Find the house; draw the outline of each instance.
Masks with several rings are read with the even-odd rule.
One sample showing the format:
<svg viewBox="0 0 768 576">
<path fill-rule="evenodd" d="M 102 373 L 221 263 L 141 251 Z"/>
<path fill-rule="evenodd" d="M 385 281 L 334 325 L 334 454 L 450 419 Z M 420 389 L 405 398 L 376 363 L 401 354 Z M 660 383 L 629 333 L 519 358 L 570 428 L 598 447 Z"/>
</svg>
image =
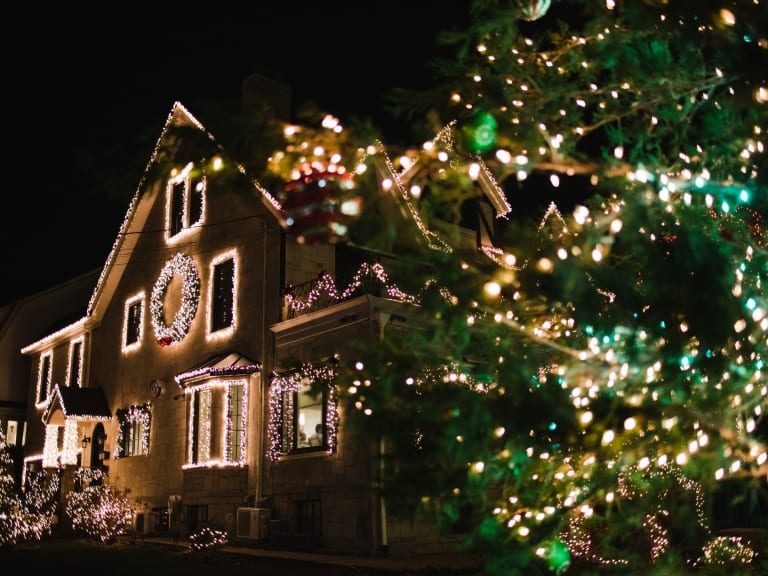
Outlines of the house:
<svg viewBox="0 0 768 576">
<path fill-rule="evenodd" d="M 23 467 L 23 449 L 26 441 L 28 406 L 29 368 L 30 358 L 19 353 L 20 349 L 31 341 L 55 331 L 81 317 L 85 312 L 89 298 L 99 274 L 99 270 L 92 270 L 78 275 L 54 286 L 8 303 L 0 308 L 0 426 L 3 431 L 14 462 L 14 477 L 19 486 Z"/>
<path fill-rule="evenodd" d="M 117 490 L 127 490 L 136 514 L 133 528 L 139 532 L 188 534 L 205 525 L 227 530 L 232 539 L 270 540 L 279 546 L 336 550 L 362 554 L 437 552 L 456 545 L 456 535 L 440 533 L 434 526 L 389 517 L 385 503 L 374 496 L 379 445 L 345 434 L 345 416 L 335 404 L 334 365 L 354 340 L 378 338 L 383 330 L 403 330 L 416 308 L 405 295 L 386 290 L 386 258 L 340 241 L 306 241 L 310 224 L 298 234 L 288 225 L 286 201 L 250 177 L 207 128 L 181 103 L 174 104 L 92 294 L 84 316 L 22 347 L 31 364 L 25 470 L 60 470 L 63 492 L 75 488 L 71 472 L 80 467 L 102 468 Z M 458 227 L 452 241 L 425 227 L 407 194 L 407 183 L 420 166 L 418 159 L 398 170 L 383 154 L 375 169 L 381 192 L 377 209 L 382 217 L 407 219 L 411 232 L 406 240 L 424 243 L 426 249 L 450 249 L 450 242 L 465 244 L 482 257 L 497 257 L 492 248 L 493 219 L 508 210 L 505 200 L 481 165 L 475 182 L 481 191 L 473 227 Z"/>
</svg>

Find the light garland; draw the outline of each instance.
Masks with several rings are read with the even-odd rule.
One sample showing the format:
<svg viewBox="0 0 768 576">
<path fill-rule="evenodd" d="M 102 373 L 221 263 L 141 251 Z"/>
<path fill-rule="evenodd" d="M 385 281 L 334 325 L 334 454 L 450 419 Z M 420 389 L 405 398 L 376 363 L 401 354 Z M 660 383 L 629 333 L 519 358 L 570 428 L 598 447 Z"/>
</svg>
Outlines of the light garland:
<svg viewBox="0 0 768 576">
<path fill-rule="evenodd" d="M 293 426 L 295 409 L 293 396 L 299 389 L 303 380 L 308 378 L 314 385 L 319 384 L 326 386 L 328 393 L 327 398 L 325 426 L 328 432 L 326 442 L 326 452 L 332 452 L 335 448 L 339 418 L 336 387 L 334 383 L 336 372 L 333 367 L 325 365 L 315 366 L 309 363 L 304 363 L 299 370 L 281 375 L 275 375 L 270 385 L 268 434 L 269 442 L 266 455 L 270 460 L 275 461 L 292 449 L 292 442 L 295 431 Z"/>
<path fill-rule="evenodd" d="M 144 303 L 145 294 L 143 291 L 127 299 L 124 306 L 123 317 L 122 344 L 122 352 L 126 352 L 139 349 L 141 345 L 145 322 Z M 134 306 L 140 307 L 140 313 L 138 319 L 138 325 L 136 331 L 136 340 L 131 343 L 127 342 L 128 331 L 130 319 L 130 312 Z"/>
<path fill-rule="evenodd" d="M 419 297 L 406 293 L 394 284 L 390 282 L 383 266 L 377 263 L 373 264 L 364 263 L 360 267 L 346 288 L 341 291 L 337 290 L 333 276 L 327 273 L 322 273 L 317 282 L 305 298 L 299 298 L 294 295 L 290 286 L 286 289 L 285 302 L 289 311 L 288 318 L 300 316 L 307 313 L 313 309 L 315 304 L 324 295 L 336 302 L 340 302 L 350 298 L 359 291 L 362 286 L 368 286 L 371 280 L 376 282 L 383 287 L 387 297 L 402 302 L 418 304 Z"/>
<path fill-rule="evenodd" d="M 116 444 L 115 460 L 125 456 L 124 452 L 125 440 L 125 433 L 130 425 L 134 423 L 140 422 L 142 435 L 141 442 L 143 455 L 149 455 L 150 430 L 151 418 L 151 403 L 146 403 L 139 406 L 133 405 L 126 409 L 117 409 L 116 414 L 118 421 L 118 432 Z"/>
<path fill-rule="evenodd" d="M 752 563 L 756 557 L 756 552 L 745 543 L 743 538 L 713 536 L 707 520 L 704 491 L 698 482 L 685 476 L 678 467 L 667 466 L 654 470 L 629 469 L 620 476 L 617 495 L 628 501 L 649 497 L 643 485 L 653 479 L 670 479 L 671 486 L 663 490 L 653 499 L 653 503 L 645 514 L 642 526 L 642 532 L 650 545 L 649 560 L 655 564 L 670 551 L 670 531 L 675 521 L 667 508 L 676 497 L 672 490 L 678 490 L 692 495 L 699 529 L 709 538 L 700 550 L 700 555 L 687 561 L 690 566 L 739 564 L 744 565 Z M 625 558 L 606 558 L 596 550 L 598 542 L 593 539 L 594 534 L 586 527 L 592 512 L 590 507 L 583 505 L 576 509 L 571 517 L 567 531 L 561 535 L 574 556 L 602 565 L 629 565 Z M 597 526 L 595 531 L 600 532 L 601 528 Z"/>
<path fill-rule="evenodd" d="M 193 259 L 189 255 L 178 253 L 166 263 L 153 288 L 150 303 L 151 319 L 157 341 L 161 346 L 165 346 L 180 342 L 186 335 L 197 311 L 200 293 L 200 278 Z M 183 277 L 182 299 L 180 308 L 177 312 L 171 325 L 166 325 L 164 317 L 163 306 L 167 289 L 173 277 L 178 274 Z"/>
</svg>

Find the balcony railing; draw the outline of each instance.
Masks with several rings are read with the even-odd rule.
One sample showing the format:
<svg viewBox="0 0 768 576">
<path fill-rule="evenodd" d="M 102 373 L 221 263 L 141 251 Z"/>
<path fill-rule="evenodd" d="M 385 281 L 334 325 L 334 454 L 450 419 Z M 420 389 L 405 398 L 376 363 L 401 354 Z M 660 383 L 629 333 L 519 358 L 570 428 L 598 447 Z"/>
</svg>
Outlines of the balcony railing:
<svg viewBox="0 0 768 576">
<path fill-rule="evenodd" d="M 352 277 L 348 285 L 344 288 L 337 286 L 336 281 L 331 274 L 322 272 L 316 279 L 299 284 L 287 286 L 283 291 L 282 300 L 283 304 L 282 315 L 283 320 L 295 318 L 315 312 L 364 294 L 370 294 L 394 299 L 407 302 L 416 303 L 419 299 L 401 291 L 395 286 L 390 284 L 382 266 L 378 264 L 363 264 Z"/>
</svg>

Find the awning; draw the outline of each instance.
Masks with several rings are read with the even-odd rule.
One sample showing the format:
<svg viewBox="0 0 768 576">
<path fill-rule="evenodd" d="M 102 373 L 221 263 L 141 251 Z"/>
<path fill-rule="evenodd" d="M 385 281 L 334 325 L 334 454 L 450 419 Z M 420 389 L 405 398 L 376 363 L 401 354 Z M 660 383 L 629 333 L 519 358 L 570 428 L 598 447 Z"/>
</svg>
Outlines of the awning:
<svg viewBox="0 0 768 576">
<path fill-rule="evenodd" d="M 178 385 L 183 387 L 192 382 L 213 377 L 229 376 L 236 375 L 248 375 L 261 370 L 261 363 L 253 360 L 246 356 L 234 351 L 229 351 L 210 357 L 206 360 L 184 372 L 177 375 L 175 379 Z"/>
<path fill-rule="evenodd" d="M 63 425 L 67 419 L 81 420 L 110 420 L 112 415 L 103 392 L 100 388 L 62 387 L 57 384 L 54 389 L 48 404 L 42 415 L 42 420 L 46 425 L 51 424 Z"/>
</svg>

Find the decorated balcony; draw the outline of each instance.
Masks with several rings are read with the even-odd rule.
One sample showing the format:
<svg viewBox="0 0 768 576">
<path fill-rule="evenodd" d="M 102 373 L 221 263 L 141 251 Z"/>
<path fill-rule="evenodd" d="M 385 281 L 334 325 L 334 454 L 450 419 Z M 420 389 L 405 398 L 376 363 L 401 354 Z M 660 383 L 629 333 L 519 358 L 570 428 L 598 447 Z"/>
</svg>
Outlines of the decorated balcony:
<svg viewBox="0 0 768 576">
<path fill-rule="evenodd" d="M 301 284 L 289 285 L 284 289 L 282 299 L 282 320 L 289 320 L 303 316 L 326 309 L 361 295 L 368 294 L 405 302 L 415 303 L 417 298 L 404 292 L 391 283 L 382 265 L 378 263 L 364 263 L 351 274 L 343 274 L 351 280 L 347 282 L 339 281 L 331 273 L 321 272 L 316 279 Z"/>
</svg>

